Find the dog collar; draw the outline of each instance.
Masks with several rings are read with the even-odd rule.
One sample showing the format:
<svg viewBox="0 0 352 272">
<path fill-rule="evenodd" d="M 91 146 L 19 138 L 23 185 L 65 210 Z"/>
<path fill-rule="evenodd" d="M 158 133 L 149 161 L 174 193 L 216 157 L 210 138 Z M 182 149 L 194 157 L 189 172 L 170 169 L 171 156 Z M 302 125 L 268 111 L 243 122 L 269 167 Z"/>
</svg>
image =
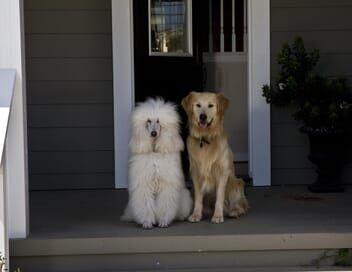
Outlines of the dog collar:
<svg viewBox="0 0 352 272">
<path fill-rule="evenodd" d="M 199 144 L 200 148 L 202 148 L 204 144 L 206 144 L 210 145 L 210 142 L 206 139 L 202 137 L 198 140 L 200 141 Z"/>
</svg>

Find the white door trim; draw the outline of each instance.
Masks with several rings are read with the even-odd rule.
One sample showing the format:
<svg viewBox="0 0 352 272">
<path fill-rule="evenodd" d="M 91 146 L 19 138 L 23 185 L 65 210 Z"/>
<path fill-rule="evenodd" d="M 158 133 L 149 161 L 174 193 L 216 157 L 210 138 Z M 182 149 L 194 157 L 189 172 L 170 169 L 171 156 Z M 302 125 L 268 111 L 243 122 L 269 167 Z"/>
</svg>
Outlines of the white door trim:
<svg viewBox="0 0 352 272">
<path fill-rule="evenodd" d="M 269 186 L 271 183 L 271 151 L 270 128 L 270 107 L 262 97 L 261 86 L 270 82 L 270 0 L 248 0 L 248 56 L 249 116 L 249 160 L 250 174 L 253 179 L 254 186 Z M 129 119 L 134 103 L 134 77 L 133 44 L 133 1 L 129 0 L 112 0 L 112 29 L 113 33 L 114 101 L 115 153 L 115 182 L 116 188 L 127 188 L 128 157 Z"/>
<path fill-rule="evenodd" d="M 270 124 L 270 107 L 266 102 L 262 95 L 262 85 L 270 83 L 270 0 L 248 0 L 248 61 L 249 111 L 249 169 L 253 182 L 254 186 L 271 186 L 271 147 Z"/>
<path fill-rule="evenodd" d="M 127 188 L 128 151 L 129 131 L 129 119 L 134 103 L 134 73 L 133 44 L 133 1 L 129 0 L 112 0 L 112 30 L 113 52 L 113 87 L 114 116 L 115 162 L 115 188 Z"/>
</svg>

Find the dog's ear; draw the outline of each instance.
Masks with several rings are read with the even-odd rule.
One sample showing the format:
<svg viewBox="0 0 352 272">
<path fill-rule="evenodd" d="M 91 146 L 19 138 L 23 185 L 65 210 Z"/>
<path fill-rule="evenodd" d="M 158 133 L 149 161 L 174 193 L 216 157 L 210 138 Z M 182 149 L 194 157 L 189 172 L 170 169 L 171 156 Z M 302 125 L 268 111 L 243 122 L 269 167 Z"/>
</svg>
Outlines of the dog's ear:
<svg viewBox="0 0 352 272">
<path fill-rule="evenodd" d="M 183 108 L 186 112 L 188 115 L 192 113 L 192 101 L 195 94 L 195 92 L 190 92 L 186 97 L 182 99 L 181 104 Z"/>
<path fill-rule="evenodd" d="M 218 112 L 220 116 L 223 116 L 229 105 L 229 101 L 223 94 L 219 93 L 217 95 L 217 104 Z"/>
</svg>

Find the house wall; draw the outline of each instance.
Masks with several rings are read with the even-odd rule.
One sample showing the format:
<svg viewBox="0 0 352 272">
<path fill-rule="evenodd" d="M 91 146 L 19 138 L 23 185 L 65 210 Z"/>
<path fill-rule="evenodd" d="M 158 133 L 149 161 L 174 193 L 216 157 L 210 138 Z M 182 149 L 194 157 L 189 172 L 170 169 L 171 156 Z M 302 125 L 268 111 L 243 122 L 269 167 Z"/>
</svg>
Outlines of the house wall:
<svg viewBox="0 0 352 272">
<path fill-rule="evenodd" d="M 114 188 L 113 108 L 112 57 L 111 0 L 24 0 L 25 10 L 26 55 L 27 73 L 27 90 L 29 141 L 29 166 L 30 176 L 29 180 L 30 190 L 109 188 Z"/>
<path fill-rule="evenodd" d="M 317 71 L 330 76 L 343 76 L 348 78 L 352 84 L 352 22 L 351 18 L 352 10 L 352 2 L 348 0 L 271 0 L 271 75 L 273 79 L 278 74 L 278 67 L 276 63 L 276 57 L 284 42 L 291 41 L 298 35 L 302 36 L 308 49 L 317 48 L 321 49 L 321 59 Z M 291 118 L 292 110 L 272 108 L 271 132 L 272 136 L 272 181 L 273 185 L 284 184 L 304 184 L 311 183 L 315 177 L 313 166 L 307 158 L 308 152 L 308 138 L 298 131 L 301 124 Z M 343 181 L 351 184 L 352 170 L 352 163 L 347 163 L 343 175 Z"/>
</svg>

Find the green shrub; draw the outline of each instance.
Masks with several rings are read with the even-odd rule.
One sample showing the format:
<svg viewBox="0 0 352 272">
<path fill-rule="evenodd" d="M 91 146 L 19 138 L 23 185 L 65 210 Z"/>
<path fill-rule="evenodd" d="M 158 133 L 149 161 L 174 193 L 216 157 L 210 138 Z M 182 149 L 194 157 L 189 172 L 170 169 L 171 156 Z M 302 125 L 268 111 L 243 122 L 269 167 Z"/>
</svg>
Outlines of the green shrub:
<svg viewBox="0 0 352 272">
<path fill-rule="evenodd" d="M 294 40 L 292 45 L 285 43 L 282 48 L 277 60 L 280 67 L 280 72 L 278 78 L 270 85 L 264 85 L 262 90 L 267 102 L 278 107 L 291 106 L 295 107 L 294 118 L 303 122 L 305 126 L 317 129 L 341 129 L 346 127 L 350 121 L 352 105 L 352 97 L 349 87 L 345 78 L 329 78 L 325 76 L 321 76 L 316 73 L 315 68 L 320 58 L 320 54 L 318 49 L 314 49 L 310 52 L 306 51 L 302 38 L 298 37 Z"/>
</svg>

